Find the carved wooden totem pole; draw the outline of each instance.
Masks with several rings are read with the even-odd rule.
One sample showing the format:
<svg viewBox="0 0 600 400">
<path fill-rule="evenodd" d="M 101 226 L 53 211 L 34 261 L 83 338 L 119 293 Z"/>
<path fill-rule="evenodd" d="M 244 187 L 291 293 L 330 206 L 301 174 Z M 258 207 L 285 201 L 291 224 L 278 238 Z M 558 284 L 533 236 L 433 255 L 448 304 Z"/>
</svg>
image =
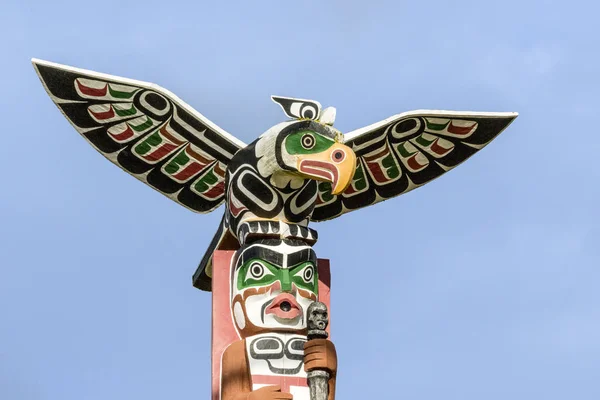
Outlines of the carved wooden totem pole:
<svg viewBox="0 0 600 400">
<path fill-rule="evenodd" d="M 333 106 L 323 109 L 317 101 L 272 96 L 290 119 L 269 129 L 248 146 L 221 129 L 170 92 L 156 85 L 33 59 L 34 67 L 52 100 L 80 134 L 106 158 L 143 182 L 192 211 L 206 213 L 224 204 L 224 216 L 193 277 L 193 286 L 205 291 L 212 291 L 213 312 L 212 400 L 335 399 L 337 364 L 335 347 L 328 337 L 330 271 L 328 260 L 318 259 L 312 247 L 317 240 L 317 232 L 308 226 L 310 221 L 324 221 L 402 194 L 429 182 L 457 166 L 490 142 L 516 118 L 517 114 L 420 110 L 396 115 L 375 124 L 344 134 L 333 127 L 336 112 Z"/>
</svg>

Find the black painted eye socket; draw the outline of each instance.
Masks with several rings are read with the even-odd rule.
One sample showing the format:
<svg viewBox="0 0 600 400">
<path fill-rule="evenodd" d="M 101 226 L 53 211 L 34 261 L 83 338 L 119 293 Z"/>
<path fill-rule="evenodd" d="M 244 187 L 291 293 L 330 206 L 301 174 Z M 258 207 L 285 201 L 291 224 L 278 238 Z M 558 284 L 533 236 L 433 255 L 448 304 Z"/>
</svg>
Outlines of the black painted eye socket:
<svg viewBox="0 0 600 400">
<path fill-rule="evenodd" d="M 308 150 L 313 148 L 315 145 L 315 141 L 316 143 L 314 136 L 311 134 L 304 134 L 301 139 L 301 143 L 303 148 Z"/>
<path fill-rule="evenodd" d="M 305 104 L 301 109 L 300 114 L 302 118 L 313 119 L 315 119 L 317 115 L 317 110 L 313 105 L 309 104 Z"/>
<path fill-rule="evenodd" d="M 255 263 L 251 265 L 250 270 L 250 274 L 255 278 L 261 278 L 264 274 L 264 267 L 262 264 L 258 263 Z"/>
<path fill-rule="evenodd" d="M 336 162 L 340 162 L 344 160 L 345 158 L 345 153 L 341 150 L 335 150 L 332 155 L 332 159 Z"/>
</svg>

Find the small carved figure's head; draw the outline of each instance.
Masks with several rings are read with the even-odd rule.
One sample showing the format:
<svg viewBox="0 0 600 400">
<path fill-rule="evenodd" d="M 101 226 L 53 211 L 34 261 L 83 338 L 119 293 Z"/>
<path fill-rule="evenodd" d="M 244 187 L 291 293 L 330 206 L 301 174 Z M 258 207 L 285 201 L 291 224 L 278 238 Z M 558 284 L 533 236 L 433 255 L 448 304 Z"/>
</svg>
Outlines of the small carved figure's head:
<svg viewBox="0 0 600 400">
<path fill-rule="evenodd" d="M 231 307 L 234 321 L 242 337 L 247 337 L 258 333 L 278 331 L 285 332 L 305 332 L 308 307 L 318 298 L 317 258 L 311 247 L 301 242 L 288 240 L 266 239 L 249 244 L 239 249 L 233 259 L 232 294 Z"/>
<path fill-rule="evenodd" d="M 309 306 L 308 311 L 308 319 L 307 326 L 309 335 L 314 334 L 326 335 L 325 333 L 328 323 L 328 313 L 327 306 L 321 302 L 315 301 Z"/>
</svg>

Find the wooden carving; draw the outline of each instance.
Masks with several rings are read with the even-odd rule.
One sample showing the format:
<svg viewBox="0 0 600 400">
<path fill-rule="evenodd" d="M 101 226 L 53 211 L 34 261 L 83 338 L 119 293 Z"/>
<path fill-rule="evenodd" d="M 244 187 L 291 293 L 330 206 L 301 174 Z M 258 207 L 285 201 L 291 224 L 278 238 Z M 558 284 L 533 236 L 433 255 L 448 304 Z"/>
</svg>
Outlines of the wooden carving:
<svg viewBox="0 0 600 400">
<path fill-rule="evenodd" d="M 325 338 L 310 338 L 307 326 L 309 310 L 318 298 L 324 306 L 329 303 L 329 273 L 327 260 L 318 260 L 311 247 L 298 240 L 263 239 L 246 245 L 234 252 L 216 251 L 215 256 L 215 267 L 213 300 L 213 400 L 251 399 L 255 400 L 286 399 L 306 400 L 310 399 L 308 376 L 314 370 L 327 371 L 328 399 L 333 400 L 335 395 L 335 378 L 337 371 L 337 360 L 334 344 Z"/>
<path fill-rule="evenodd" d="M 172 93 L 154 84 L 94 72 L 34 59 L 34 67 L 51 99 L 79 133 L 106 158 L 130 174 L 181 205 L 195 212 L 207 213 L 224 204 L 223 218 L 193 277 L 193 286 L 213 293 L 217 311 L 213 310 L 213 325 L 222 327 L 213 338 L 213 363 L 219 364 L 218 385 L 213 385 L 213 400 L 247 400 L 297 399 L 334 400 L 337 365 L 335 346 L 325 337 L 311 336 L 307 342 L 308 308 L 318 300 L 326 304 L 319 292 L 316 256 L 311 247 L 317 240 L 317 232 L 308 226 L 310 221 L 324 221 L 408 192 L 437 178 L 466 160 L 493 140 L 517 117 L 517 113 L 497 113 L 420 110 L 398 114 L 366 127 L 344 134 L 333 127 L 337 111 L 332 107 L 323 108 L 316 100 L 271 96 L 289 119 L 270 128 L 250 144 L 246 144 L 217 126 Z M 314 323 L 327 313 L 315 305 Z M 232 262 L 213 259 L 224 254 L 232 256 Z M 313 377 L 310 396 L 306 372 Z M 212 277 L 221 276 L 216 288 Z"/>
<path fill-rule="evenodd" d="M 336 111 L 331 107 L 322 111 L 317 101 L 272 97 L 292 120 L 274 126 L 248 145 L 221 129 L 170 92 L 156 85 L 36 60 L 32 61 L 49 95 L 77 130 L 103 155 L 129 173 L 180 204 L 196 212 L 209 212 L 225 202 L 224 218 L 194 277 L 194 286 L 210 291 L 211 257 L 215 249 L 235 249 L 238 245 L 238 228 L 243 221 L 274 220 L 305 226 L 311 221 L 326 220 L 407 192 L 436 178 L 458 165 L 489 143 L 516 118 L 517 113 L 482 113 L 420 110 L 396 115 L 375 124 L 344 134 L 332 127 Z"/>
</svg>

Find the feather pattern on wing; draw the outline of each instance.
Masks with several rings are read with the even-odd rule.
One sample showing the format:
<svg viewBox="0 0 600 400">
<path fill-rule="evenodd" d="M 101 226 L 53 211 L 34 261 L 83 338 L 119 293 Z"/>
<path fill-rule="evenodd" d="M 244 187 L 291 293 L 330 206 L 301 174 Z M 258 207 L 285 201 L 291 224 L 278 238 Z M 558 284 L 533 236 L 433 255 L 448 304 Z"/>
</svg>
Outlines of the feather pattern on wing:
<svg viewBox="0 0 600 400">
<path fill-rule="evenodd" d="M 223 202 L 225 191 L 224 184 L 226 167 L 229 161 L 238 150 L 246 145 L 211 122 L 173 94 L 157 85 L 99 73 L 34 59 L 33 64 L 45 88 L 53 101 L 80 134 L 109 160 L 140 180 L 180 204 L 196 212 L 210 212 Z"/>
<path fill-rule="evenodd" d="M 418 110 L 397 115 L 380 122 L 349 133 L 345 135 L 345 143 L 353 149 L 357 157 L 357 167 L 352 181 L 348 187 L 341 195 L 335 196 L 331 194 L 331 185 L 327 183 L 319 183 L 317 203 L 311 221 L 319 221 L 331 219 L 351 211 L 371 205 L 408 192 L 433 180 L 462 163 L 489 143 L 498 135 L 517 117 L 517 113 L 491 113 Z"/>
</svg>

